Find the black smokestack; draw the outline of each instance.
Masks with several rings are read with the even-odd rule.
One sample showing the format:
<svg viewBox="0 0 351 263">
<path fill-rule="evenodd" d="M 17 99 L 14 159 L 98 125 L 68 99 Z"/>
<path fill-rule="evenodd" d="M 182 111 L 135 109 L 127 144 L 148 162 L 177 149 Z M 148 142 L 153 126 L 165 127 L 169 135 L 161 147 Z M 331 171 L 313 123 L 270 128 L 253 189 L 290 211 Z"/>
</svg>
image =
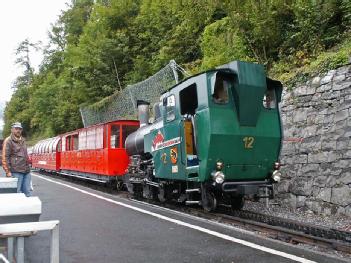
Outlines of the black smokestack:
<svg viewBox="0 0 351 263">
<path fill-rule="evenodd" d="M 146 101 L 141 100 L 137 100 L 138 116 L 138 118 L 140 122 L 140 127 L 141 127 L 145 126 L 149 124 L 149 107 L 150 103 Z"/>
</svg>

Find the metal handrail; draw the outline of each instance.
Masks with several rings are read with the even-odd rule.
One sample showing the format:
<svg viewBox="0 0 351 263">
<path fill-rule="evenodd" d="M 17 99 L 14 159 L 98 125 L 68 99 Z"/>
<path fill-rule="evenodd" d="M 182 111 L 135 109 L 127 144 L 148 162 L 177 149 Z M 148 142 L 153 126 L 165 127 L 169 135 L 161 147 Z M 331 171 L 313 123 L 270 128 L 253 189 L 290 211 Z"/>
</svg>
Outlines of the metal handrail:
<svg viewBox="0 0 351 263">
<path fill-rule="evenodd" d="M 14 262 L 14 241 L 16 241 L 16 263 L 24 263 L 24 237 L 30 236 L 39 231 L 50 230 L 51 232 L 50 257 L 50 263 L 59 263 L 59 220 L 51 220 L 53 221 L 32 222 L 20 223 L 4 224 L 0 224 L 0 238 L 7 238 L 7 253 L 8 261 Z"/>
</svg>

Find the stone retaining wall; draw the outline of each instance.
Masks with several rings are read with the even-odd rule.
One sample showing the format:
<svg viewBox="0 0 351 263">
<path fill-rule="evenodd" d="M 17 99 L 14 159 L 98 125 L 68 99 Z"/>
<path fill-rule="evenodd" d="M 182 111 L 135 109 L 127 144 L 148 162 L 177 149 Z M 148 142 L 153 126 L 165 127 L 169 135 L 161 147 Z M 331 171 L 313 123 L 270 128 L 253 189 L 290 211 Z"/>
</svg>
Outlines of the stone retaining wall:
<svg viewBox="0 0 351 263">
<path fill-rule="evenodd" d="M 284 91 L 281 108 L 281 112 L 284 129 L 284 140 L 281 156 L 283 179 L 277 186 L 278 200 L 290 205 L 294 209 L 298 208 L 312 211 L 319 214 L 341 214 L 351 216 L 351 64 L 331 71 L 326 74 L 314 78 L 303 85 L 296 87 L 290 91 Z"/>
</svg>

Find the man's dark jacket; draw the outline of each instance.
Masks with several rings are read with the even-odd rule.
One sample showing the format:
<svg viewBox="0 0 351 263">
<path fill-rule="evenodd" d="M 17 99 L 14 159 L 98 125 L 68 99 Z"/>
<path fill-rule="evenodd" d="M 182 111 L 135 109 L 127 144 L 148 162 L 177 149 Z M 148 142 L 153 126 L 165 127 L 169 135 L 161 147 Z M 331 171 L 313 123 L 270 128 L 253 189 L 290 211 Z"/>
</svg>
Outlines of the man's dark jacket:
<svg viewBox="0 0 351 263">
<path fill-rule="evenodd" d="M 19 173 L 26 173 L 30 172 L 29 160 L 26 146 L 25 141 L 22 137 L 17 139 L 13 134 L 5 139 L 4 144 L 3 142 L 2 161 L 3 168 L 7 175 L 9 172 L 14 173 L 18 172 Z"/>
</svg>

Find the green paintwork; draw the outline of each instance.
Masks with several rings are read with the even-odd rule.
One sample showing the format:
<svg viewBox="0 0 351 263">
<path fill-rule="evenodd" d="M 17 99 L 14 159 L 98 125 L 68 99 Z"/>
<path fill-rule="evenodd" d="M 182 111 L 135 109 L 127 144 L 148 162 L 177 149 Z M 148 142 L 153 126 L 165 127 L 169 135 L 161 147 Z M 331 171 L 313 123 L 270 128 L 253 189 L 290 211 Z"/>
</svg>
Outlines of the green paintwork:
<svg viewBox="0 0 351 263">
<path fill-rule="evenodd" d="M 152 153 L 154 161 L 156 177 L 175 180 L 193 180 L 201 182 L 211 179 L 210 173 L 215 169 L 217 161 L 221 160 L 225 166 L 223 170 L 225 175 L 225 180 L 231 181 L 238 180 L 262 180 L 269 177 L 273 169 L 273 164 L 278 160 L 282 139 L 280 118 L 278 109 L 267 109 L 263 107 L 262 99 L 267 89 L 265 72 L 261 65 L 236 61 L 222 66 L 216 70 L 208 71 L 190 78 L 177 85 L 161 97 L 162 100 L 173 94 L 175 97 L 174 120 L 167 122 L 166 103 L 161 108 L 163 119 L 163 126 L 150 132 L 145 137 L 144 143 L 145 151 Z M 195 83 L 197 87 L 198 105 L 194 119 L 199 162 L 198 166 L 187 166 L 184 138 L 183 117 L 180 113 L 179 91 Z M 212 100 L 213 82 L 217 72 L 225 72 L 233 75 L 233 85 L 229 90 L 229 100 L 227 104 L 217 104 Z M 162 133 L 165 141 L 180 137 L 180 144 L 158 150 L 152 151 L 152 142 L 158 132 Z M 178 148 L 178 160 L 176 165 L 170 163 L 170 150 L 173 146 Z M 268 82 L 275 85 L 274 89 L 278 104 L 280 102 L 281 92 L 281 85 L 277 82 Z M 249 145 L 253 148 L 245 148 L 245 137 L 252 137 L 254 141 L 250 138 Z M 162 160 L 161 156 L 166 156 L 166 161 Z M 177 172 L 173 169 L 177 166 Z"/>
</svg>

